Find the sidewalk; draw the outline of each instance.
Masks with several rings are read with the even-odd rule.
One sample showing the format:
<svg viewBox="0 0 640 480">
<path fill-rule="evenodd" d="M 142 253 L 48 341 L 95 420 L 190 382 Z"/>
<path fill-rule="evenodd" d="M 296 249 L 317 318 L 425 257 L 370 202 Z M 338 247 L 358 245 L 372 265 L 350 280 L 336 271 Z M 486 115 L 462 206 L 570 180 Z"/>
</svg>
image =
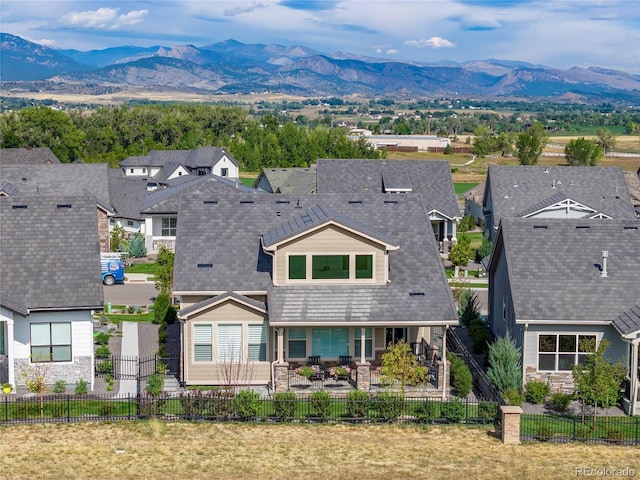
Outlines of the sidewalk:
<svg viewBox="0 0 640 480">
<path fill-rule="evenodd" d="M 153 279 L 153 275 L 148 274 L 132 273 L 125 273 L 125 283 L 154 283 Z"/>
<path fill-rule="evenodd" d="M 139 353 L 138 340 L 138 323 L 124 321 L 122 324 L 122 332 L 121 355 L 124 357 L 138 357 Z M 119 382 L 119 390 L 116 397 L 120 397 L 136 396 L 138 393 L 138 383 L 136 379 L 121 379 Z"/>
</svg>

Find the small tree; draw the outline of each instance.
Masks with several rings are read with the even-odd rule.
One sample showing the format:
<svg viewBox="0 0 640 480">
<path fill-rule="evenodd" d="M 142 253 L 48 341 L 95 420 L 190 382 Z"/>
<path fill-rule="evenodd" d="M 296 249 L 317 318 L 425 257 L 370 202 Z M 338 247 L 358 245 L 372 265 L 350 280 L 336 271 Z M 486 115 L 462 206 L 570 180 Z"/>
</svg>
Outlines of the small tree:
<svg viewBox="0 0 640 480">
<path fill-rule="evenodd" d="M 136 234 L 129 243 L 129 247 L 128 251 L 130 256 L 134 258 L 139 258 L 147 256 L 147 251 L 144 238 L 141 234 Z"/>
<path fill-rule="evenodd" d="M 598 405 L 606 408 L 614 405 L 618 400 L 620 392 L 620 385 L 626 374 L 626 368 L 622 362 L 613 363 L 603 357 L 610 344 L 607 340 L 603 339 L 597 349 L 591 355 L 585 355 L 586 361 L 582 364 L 573 365 L 573 373 L 576 396 L 580 399 L 583 405 L 583 416 L 584 414 L 584 404 L 593 404 L 595 425 Z M 593 351 L 593 341 L 585 340 L 578 346 L 579 351 L 586 352 Z"/>
<path fill-rule="evenodd" d="M 401 340 L 394 345 L 389 345 L 386 352 L 382 356 L 382 361 L 381 376 L 384 384 L 390 384 L 397 383 L 403 396 L 407 385 L 417 385 L 425 382 L 427 378 L 427 372 L 426 367 L 420 365 L 416 356 L 412 351 L 410 345 Z"/>
<path fill-rule="evenodd" d="M 173 276 L 174 253 L 163 245 L 160 249 L 157 259 L 157 263 L 159 266 L 155 276 L 155 287 L 162 293 L 167 293 L 171 297 Z"/>
<path fill-rule="evenodd" d="M 449 254 L 449 258 L 455 267 L 466 266 L 471 259 L 473 255 L 473 251 L 470 244 L 471 241 L 469 236 L 465 234 L 459 234 L 457 239 L 457 243 L 451 247 L 451 250 Z"/>
<path fill-rule="evenodd" d="M 493 242 L 490 240 L 488 232 L 484 232 L 481 245 L 477 251 L 477 260 L 479 261 L 491 254 L 493 247 Z"/>
<path fill-rule="evenodd" d="M 35 394 L 38 394 L 40 403 L 40 412 L 41 418 L 44 418 L 44 396 L 49 391 L 49 387 L 51 383 L 52 365 L 49 357 L 38 357 L 31 359 L 31 363 L 24 365 L 21 370 L 21 376 L 25 384 L 28 391 Z"/>
<path fill-rule="evenodd" d="M 616 140 L 613 134 L 608 129 L 604 128 L 596 129 L 596 136 L 597 138 L 595 142 L 602 150 L 603 154 L 605 154 L 615 147 L 616 143 Z"/>
<path fill-rule="evenodd" d="M 123 251 L 126 250 L 125 246 L 127 242 L 127 237 L 126 233 L 124 229 L 121 225 L 117 225 L 112 228 L 110 239 L 110 250 L 113 252 Z"/>
<path fill-rule="evenodd" d="M 525 132 L 519 134 L 516 138 L 516 153 L 521 165 L 534 165 L 538 163 L 538 160 L 542 153 L 548 141 L 548 136 L 545 131 L 543 125 L 539 122 L 534 122 L 534 124 Z"/>
<path fill-rule="evenodd" d="M 521 357 L 521 352 L 516 346 L 514 340 L 508 335 L 506 336 L 497 338 L 489 347 L 489 367 L 487 373 L 489 378 L 502 395 L 509 390 L 521 390 L 522 385 L 521 374 L 522 376 Z"/>
<path fill-rule="evenodd" d="M 581 137 L 577 139 L 573 139 L 569 141 L 565 148 L 565 156 L 569 165 L 574 166 L 595 166 L 603 156 L 603 150 L 594 142 Z"/>
</svg>

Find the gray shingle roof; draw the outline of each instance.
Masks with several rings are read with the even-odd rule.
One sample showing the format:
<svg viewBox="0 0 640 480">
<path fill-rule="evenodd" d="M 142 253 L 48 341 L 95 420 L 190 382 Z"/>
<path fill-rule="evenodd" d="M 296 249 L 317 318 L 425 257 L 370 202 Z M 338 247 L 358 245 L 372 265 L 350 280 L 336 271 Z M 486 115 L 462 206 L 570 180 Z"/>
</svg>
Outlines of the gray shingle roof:
<svg viewBox="0 0 640 480">
<path fill-rule="evenodd" d="M 497 227 L 501 218 L 510 218 L 532 213 L 536 205 L 550 205 L 549 199 L 562 200 L 569 198 L 609 217 L 623 219 L 632 219 L 636 218 L 623 172 L 619 167 L 527 166 L 509 166 L 491 165 L 489 168 L 484 199 L 486 207 L 490 194 L 494 226 Z"/>
<path fill-rule="evenodd" d="M 13 165 L 3 166 L 0 170 L 0 185 L 10 183 L 16 188 L 20 195 L 42 195 L 47 196 L 74 195 L 83 195 L 90 194 L 96 197 L 98 205 L 109 211 L 114 210 L 110 197 L 109 182 L 109 169 L 107 164 L 52 164 L 50 165 Z"/>
<path fill-rule="evenodd" d="M 617 331 L 622 335 L 628 335 L 640 331 L 640 304 L 636 304 L 626 311 L 622 313 L 614 319 L 613 324 Z"/>
<path fill-rule="evenodd" d="M 129 178 L 122 175 L 120 170 L 114 169 L 110 169 L 109 174 L 110 174 L 109 183 L 112 202 L 115 209 L 115 216 L 119 218 L 135 219 L 139 220 L 142 219 L 141 213 L 144 202 L 148 194 L 147 189 L 147 179 Z"/>
<path fill-rule="evenodd" d="M 431 227 L 424 220 L 426 213 L 419 195 L 408 194 L 390 199 L 388 195 L 317 195 L 295 196 L 278 195 L 238 196 L 221 196 L 199 193 L 184 198 L 180 210 L 180 228 L 177 235 L 174 280 L 174 291 L 179 292 L 192 291 L 218 293 L 227 291 L 246 292 L 267 291 L 271 324 L 305 321 L 320 323 L 350 321 L 398 323 L 457 323 L 457 316 Z M 387 285 L 285 286 L 274 287 L 271 276 L 273 259 L 261 249 L 261 236 L 275 226 L 300 215 L 304 211 L 318 206 L 331 210 L 389 238 L 400 248 L 390 254 L 390 281 Z"/>
<path fill-rule="evenodd" d="M 530 320 L 545 321 L 579 321 L 583 322 L 612 321 L 638 303 L 640 296 L 640 221 L 604 219 L 596 221 L 585 220 L 547 219 L 503 219 L 494 254 L 504 248 L 516 319 L 520 321 Z M 608 277 L 601 277 L 602 251 L 608 251 L 607 267 Z M 490 264 L 493 270 L 496 258 Z"/>
<path fill-rule="evenodd" d="M 237 161 L 223 147 L 200 147 L 192 150 L 151 150 L 147 156 L 134 156 L 126 158 L 120 162 L 120 167 L 161 167 L 169 163 L 175 163 L 184 165 L 191 169 L 199 167 L 212 167 L 225 156 L 228 158 L 237 166 Z"/>
<path fill-rule="evenodd" d="M 453 186 L 449 162 L 438 160 L 357 160 L 319 159 L 317 163 L 317 193 L 333 193 L 348 194 L 360 192 L 365 193 L 383 193 L 385 185 L 389 189 L 388 181 L 395 186 L 399 185 L 403 188 L 410 185 L 412 193 L 419 193 L 422 197 L 427 212 L 435 210 L 451 218 L 460 217 L 460 207 Z"/>
<path fill-rule="evenodd" d="M 268 168 L 263 169 L 253 186 L 257 188 L 259 182 L 263 176 L 271 187 L 269 193 L 292 194 L 304 194 L 315 193 L 316 187 L 316 165 L 305 168 Z"/>
<path fill-rule="evenodd" d="M 61 163 L 55 154 L 51 151 L 49 147 L 34 147 L 30 148 L 8 148 L 0 149 L 0 165 L 30 165 L 59 164 Z"/>
<path fill-rule="evenodd" d="M 7 296 L 7 303 L 22 304 L 31 310 L 70 309 L 92 309 L 101 308 L 103 304 L 103 291 L 100 272 L 100 257 L 95 197 L 86 196 L 53 197 L 35 196 L 0 198 L 0 215 L 2 222 L 0 229 L 0 291 Z M 4 296 L 0 303 L 4 304 Z"/>
<path fill-rule="evenodd" d="M 232 292 L 225 292 L 219 295 L 214 296 L 192 305 L 179 311 L 180 318 L 188 318 L 191 313 L 196 312 L 211 305 L 214 305 L 227 299 L 239 301 L 240 302 L 251 306 L 259 310 L 266 311 L 267 307 L 265 303 L 261 302 L 249 297 Z"/>
</svg>

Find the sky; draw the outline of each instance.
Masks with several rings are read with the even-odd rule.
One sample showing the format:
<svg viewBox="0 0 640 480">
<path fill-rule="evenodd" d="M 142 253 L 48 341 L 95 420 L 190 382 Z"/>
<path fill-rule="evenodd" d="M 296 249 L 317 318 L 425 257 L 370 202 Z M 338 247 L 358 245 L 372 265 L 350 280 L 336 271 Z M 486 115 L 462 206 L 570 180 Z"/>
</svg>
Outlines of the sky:
<svg viewBox="0 0 640 480">
<path fill-rule="evenodd" d="M 199 47 L 231 39 L 246 43 L 300 45 L 326 53 L 339 51 L 391 60 L 423 62 L 461 62 L 490 59 L 520 61 L 560 69 L 595 66 L 640 74 L 640 0 L 289 0 L 260 1 L 176 0 L 126 1 L 0 0 L 0 30 L 55 49 L 74 49 L 83 51 L 129 45 L 145 47 L 158 45 L 168 47 L 189 44 Z"/>
</svg>

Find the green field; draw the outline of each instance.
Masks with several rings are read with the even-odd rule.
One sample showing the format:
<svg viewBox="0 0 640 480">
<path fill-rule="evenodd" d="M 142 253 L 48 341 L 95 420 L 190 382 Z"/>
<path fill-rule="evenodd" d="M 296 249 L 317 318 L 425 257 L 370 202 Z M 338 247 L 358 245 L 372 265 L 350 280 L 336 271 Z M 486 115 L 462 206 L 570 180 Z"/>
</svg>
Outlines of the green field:
<svg viewBox="0 0 640 480">
<path fill-rule="evenodd" d="M 476 187 L 479 183 L 454 183 L 454 190 L 456 195 L 461 195 L 472 189 Z"/>
</svg>

